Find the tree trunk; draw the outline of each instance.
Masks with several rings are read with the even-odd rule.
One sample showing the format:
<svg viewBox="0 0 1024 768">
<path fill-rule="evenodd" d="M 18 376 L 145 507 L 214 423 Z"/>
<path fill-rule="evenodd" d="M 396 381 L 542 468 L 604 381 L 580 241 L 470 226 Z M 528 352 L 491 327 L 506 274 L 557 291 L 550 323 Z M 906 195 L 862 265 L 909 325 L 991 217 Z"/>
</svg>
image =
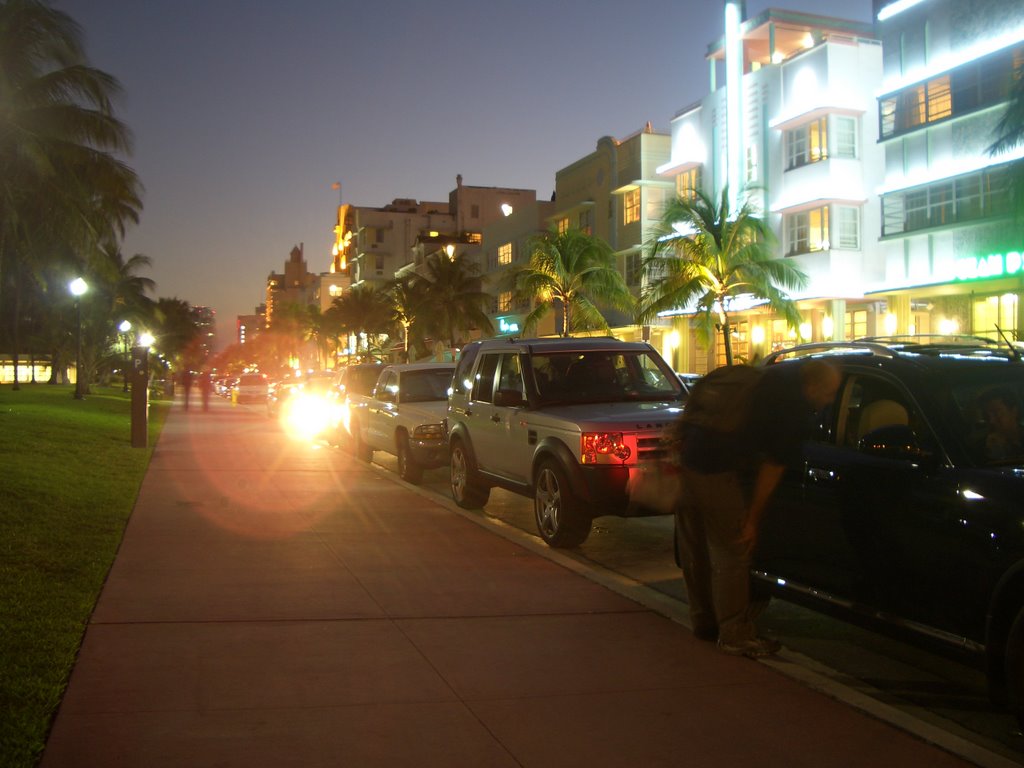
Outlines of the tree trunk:
<svg viewBox="0 0 1024 768">
<path fill-rule="evenodd" d="M 731 324 L 728 318 L 728 316 L 723 313 L 723 318 L 722 329 L 724 336 L 724 344 L 726 356 L 726 365 L 733 366 L 733 357 L 731 335 Z"/>
</svg>

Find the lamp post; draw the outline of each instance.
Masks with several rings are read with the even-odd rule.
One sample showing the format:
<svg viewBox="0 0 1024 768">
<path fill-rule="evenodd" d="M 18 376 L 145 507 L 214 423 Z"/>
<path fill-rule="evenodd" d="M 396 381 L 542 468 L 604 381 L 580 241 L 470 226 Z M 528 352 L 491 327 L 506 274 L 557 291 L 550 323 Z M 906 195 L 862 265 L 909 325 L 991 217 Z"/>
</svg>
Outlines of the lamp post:
<svg viewBox="0 0 1024 768">
<path fill-rule="evenodd" d="M 77 324 L 76 381 L 74 395 L 74 399 L 83 399 L 84 395 L 84 390 L 82 376 L 82 331 L 81 308 L 81 296 L 85 294 L 88 290 L 88 285 L 83 278 L 77 277 L 69 283 L 69 290 L 75 298 Z"/>
<path fill-rule="evenodd" d="M 129 358 L 128 333 L 132 327 L 131 321 L 125 320 L 119 324 L 118 328 L 121 334 L 124 353 L 123 384 L 123 392 L 129 392 L 128 380 L 129 376 L 128 371 L 130 361 Z"/>
<path fill-rule="evenodd" d="M 148 410 L 149 348 L 154 342 L 153 336 L 146 331 L 139 335 L 137 345 L 132 348 L 132 380 L 130 408 L 131 418 L 131 446 L 145 448 L 148 444 Z"/>
</svg>

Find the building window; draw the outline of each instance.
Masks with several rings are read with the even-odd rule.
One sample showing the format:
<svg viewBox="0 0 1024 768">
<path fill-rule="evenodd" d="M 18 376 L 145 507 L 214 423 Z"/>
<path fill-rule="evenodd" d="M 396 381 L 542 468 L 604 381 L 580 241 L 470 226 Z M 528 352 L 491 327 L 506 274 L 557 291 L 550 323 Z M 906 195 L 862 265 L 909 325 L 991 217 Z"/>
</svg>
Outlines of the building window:
<svg viewBox="0 0 1024 768">
<path fill-rule="evenodd" d="M 470 207 L 470 214 L 471 218 L 476 219 L 480 218 L 480 208 L 478 204 L 472 204 Z"/>
<path fill-rule="evenodd" d="M 588 235 L 592 234 L 591 210 L 587 209 L 588 210 L 581 211 L 578 215 L 578 229 L 582 232 Z"/>
<path fill-rule="evenodd" d="M 498 247 L 498 265 L 507 265 L 512 263 L 512 243 L 506 243 Z"/>
<path fill-rule="evenodd" d="M 834 118 L 833 130 L 834 136 L 833 156 L 839 158 L 857 159 L 858 153 L 857 130 L 857 120 L 851 117 L 838 116 Z"/>
<path fill-rule="evenodd" d="M 786 136 L 787 170 L 823 160 L 828 158 L 828 144 L 827 117 L 822 117 L 803 126 L 787 131 Z"/>
<path fill-rule="evenodd" d="M 1006 214 L 1010 209 L 1010 186 L 1006 165 L 915 188 L 886 195 L 882 198 L 882 235 L 893 235 Z"/>
<path fill-rule="evenodd" d="M 626 254 L 625 259 L 625 282 L 630 288 L 640 286 L 642 275 L 642 254 L 634 251 Z"/>
<path fill-rule="evenodd" d="M 786 234 L 788 246 L 787 255 L 793 255 L 825 250 L 829 250 L 829 210 L 828 206 L 803 211 L 786 216 Z"/>
<path fill-rule="evenodd" d="M 556 229 L 558 234 L 565 234 L 569 229 L 569 219 L 566 217 L 558 219 L 556 225 Z"/>
<path fill-rule="evenodd" d="M 752 183 L 756 181 L 758 177 L 758 159 L 757 146 L 747 146 L 746 151 L 745 178 L 748 183 Z"/>
<path fill-rule="evenodd" d="M 845 250 L 860 250 L 860 208 L 851 206 L 837 206 L 835 208 L 835 220 L 836 235 L 833 239 L 835 248 Z"/>
<path fill-rule="evenodd" d="M 696 193 L 700 190 L 701 180 L 701 168 L 698 166 L 682 172 L 676 176 L 676 194 L 679 198 L 692 201 L 696 197 Z"/>
<path fill-rule="evenodd" d="M 853 310 L 845 313 L 845 339 L 850 341 L 867 336 L 867 310 Z"/>
<path fill-rule="evenodd" d="M 635 223 L 640 221 L 640 189 L 634 189 L 627 191 L 623 197 L 624 215 L 624 223 L 627 224 Z"/>
<path fill-rule="evenodd" d="M 963 115 L 998 104 L 1008 99 L 1014 72 L 1019 71 L 1024 53 L 1024 45 L 996 52 L 963 65 L 950 72 L 910 86 L 881 99 L 879 107 L 880 135 L 883 140 L 934 122 Z"/>
<path fill-rule="evenodd" d="M 512 309 L 513 296 L 511 291 L 504 291 L 499 294 L 498 301 L 498 312 L 508 312 Z"/>
</svg>

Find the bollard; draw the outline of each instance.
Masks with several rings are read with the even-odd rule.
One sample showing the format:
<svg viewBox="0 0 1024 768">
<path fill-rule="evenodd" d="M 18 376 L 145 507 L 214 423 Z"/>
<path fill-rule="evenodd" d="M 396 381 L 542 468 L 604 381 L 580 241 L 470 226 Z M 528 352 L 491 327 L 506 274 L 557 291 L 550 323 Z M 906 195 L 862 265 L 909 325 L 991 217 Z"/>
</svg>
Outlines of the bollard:
<svg viewBox="0 0 1024 768">
<path fill-rule="evenodd" d="M 148 444 L 148 359 L 149 347 L 136 346 L 132 348 L 131 387 L 131 447 L 147 448 Z"/>
</svg>

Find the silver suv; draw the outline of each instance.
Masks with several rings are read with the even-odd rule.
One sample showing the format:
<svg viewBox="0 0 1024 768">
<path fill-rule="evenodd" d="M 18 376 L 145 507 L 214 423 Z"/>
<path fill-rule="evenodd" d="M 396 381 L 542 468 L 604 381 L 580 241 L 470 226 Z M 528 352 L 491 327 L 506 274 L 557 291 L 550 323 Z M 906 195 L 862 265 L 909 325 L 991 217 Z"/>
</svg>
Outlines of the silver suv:
<svg viewBox="0 0 1024 768">
<path fill-rule="evenodd" d="M 533 498 L 539 535 L 552 547 L 575 547 L 589 536 L 593 518 L 605 515 L 631 516 L 650 512 L 629 507 L 626 482 L 643 461 L 662 455 L 661 437 L 665 426 L 679 415 L 685 393 L 678 376 L 649 344 L 605 338 L 558 338 L 524 340 L 498 339 L 468 343 L 460 355 L 449 396 L 447 421 L 451 464 L 451 488 L 454 501 L 464 508 L 475 509 L 487 503 L 491 487 L 498 486 Z"/>
</svg>

